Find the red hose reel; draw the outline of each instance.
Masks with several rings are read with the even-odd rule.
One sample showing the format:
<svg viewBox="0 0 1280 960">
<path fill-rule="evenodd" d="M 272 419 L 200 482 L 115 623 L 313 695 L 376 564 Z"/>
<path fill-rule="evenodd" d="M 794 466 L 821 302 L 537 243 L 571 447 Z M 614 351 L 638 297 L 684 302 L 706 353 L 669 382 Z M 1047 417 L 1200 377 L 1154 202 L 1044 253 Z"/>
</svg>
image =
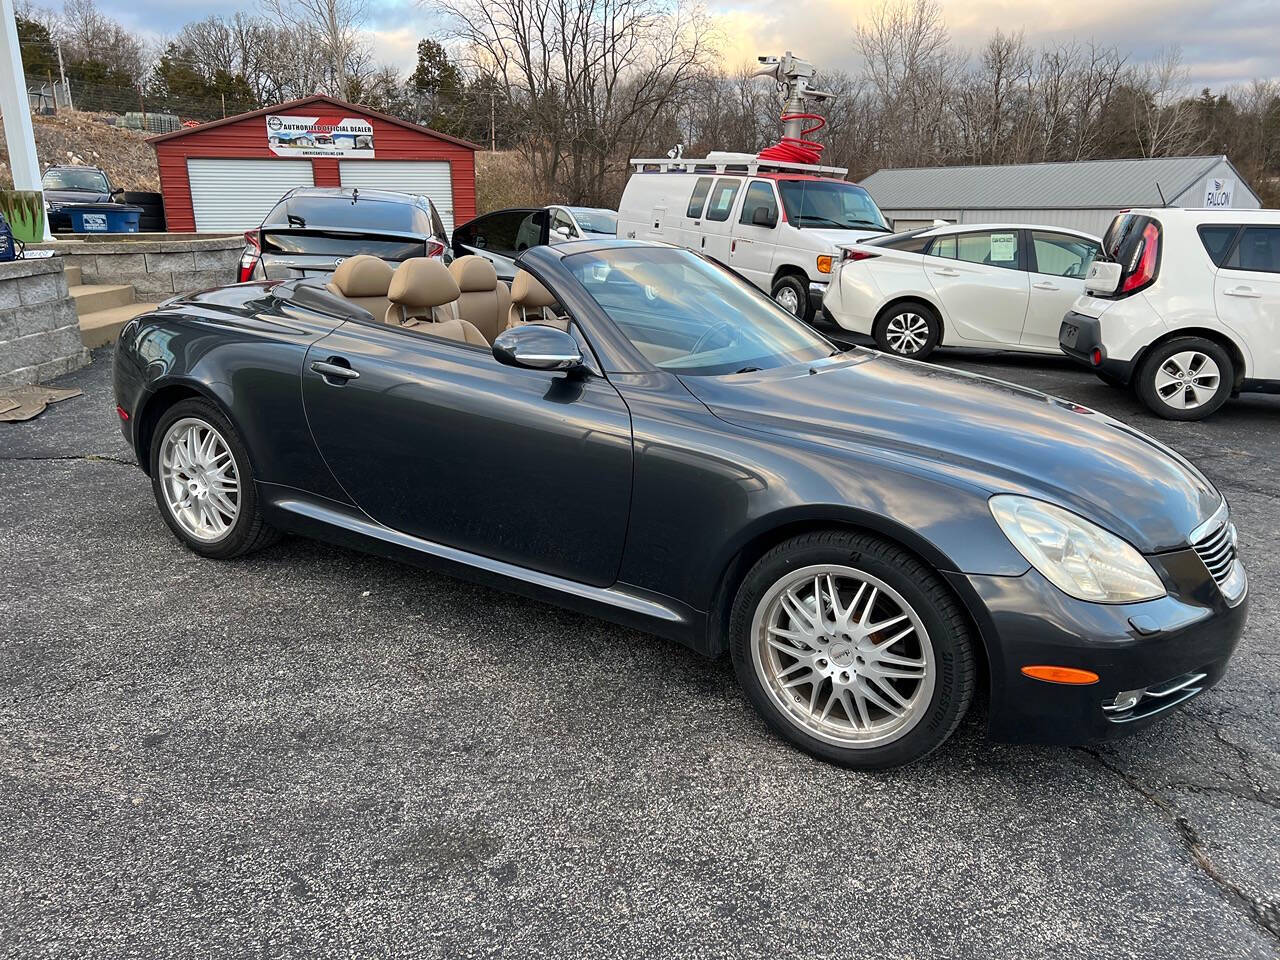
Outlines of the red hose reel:
<svg viewBox="0 0 1280 960">
<path fill-rule="evenodd" d="M 826 124 L 826 120 L 819 115 L 807 113 L 782 114 L 781 120 L 784 124 L 794 120 L 808 120 L 813 121 L 812 125 L 802 130 L 800 137 L 783 136 L 779 142 L 758 152 L 758 159 L 783 162 L 815 165 L 819 163 L 824 146 L 818 142 L 804 138 L 821 130 Z"/>
</svg>

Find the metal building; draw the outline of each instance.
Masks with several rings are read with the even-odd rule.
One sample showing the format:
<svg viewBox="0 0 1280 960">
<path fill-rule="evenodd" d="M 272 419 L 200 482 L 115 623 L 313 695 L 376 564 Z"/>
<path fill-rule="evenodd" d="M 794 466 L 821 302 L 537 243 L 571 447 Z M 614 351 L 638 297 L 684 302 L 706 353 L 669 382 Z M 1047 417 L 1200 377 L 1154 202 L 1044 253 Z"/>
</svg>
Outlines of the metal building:
<svg viewBox="0 0 1280 960">
<path fill-rule="evenodd" d="M 1119 209 L 1144 206 L 1223 207 L 1258 209 L 1260 200 L 1225 155 L 1004 165 L 882 169 L 861 180 L 896 231 L 928 226 L 935 218 L 953 223 L 1023 223 L 1063 226 L 1101 235 Z"/>
</svg>

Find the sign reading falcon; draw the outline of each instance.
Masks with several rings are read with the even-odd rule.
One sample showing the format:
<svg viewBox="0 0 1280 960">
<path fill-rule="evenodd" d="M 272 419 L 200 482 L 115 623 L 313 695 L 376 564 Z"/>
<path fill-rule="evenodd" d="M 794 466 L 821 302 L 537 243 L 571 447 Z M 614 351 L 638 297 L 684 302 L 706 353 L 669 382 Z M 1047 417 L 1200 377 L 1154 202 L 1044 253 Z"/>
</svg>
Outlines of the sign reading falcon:
<svg viewBox="0 0 1280 960">
<path fill-rule="evenodd" d="M 371 124 L 360 118 L 287 115 L 267 115 L 266 130 L 270 150 L 278 156 L 299 157 L 313 156 L 334 157 L 351 156 L 369 158 L 374 157 L 374 134 Z"/>
</svg>

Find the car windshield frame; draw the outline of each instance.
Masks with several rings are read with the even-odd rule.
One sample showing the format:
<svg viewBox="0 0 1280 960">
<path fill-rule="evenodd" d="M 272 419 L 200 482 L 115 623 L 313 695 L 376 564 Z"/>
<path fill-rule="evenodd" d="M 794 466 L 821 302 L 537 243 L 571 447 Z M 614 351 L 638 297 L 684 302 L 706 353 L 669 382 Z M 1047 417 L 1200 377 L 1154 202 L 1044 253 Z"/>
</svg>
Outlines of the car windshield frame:
<svg viewBox="0 0 1280 960">
<path fill-rule="evenodd" d="M 874 230 L 888 234 L 893 232 L 879 207 L 866 189 L 853 183 L 828 179 L 794 179 L 777 179 L 778 191 L 789 223 L 799 229 Z M 846 222 L 832 219 L 816 208 L 812 201 L 831 201 L 822 195 L 838 194 L 859 198 L 860 214 L 872 213 L 875 219 L 868 219 L 864 216 L 850 218 L 848 205 L 843 200 L 839 203 Z M 827 209 L 827 213 L 835 213 L 835 209 Z"/>
<path fill-rule="evenodd" d="M 46 171 L 42 178 L 42 188 L 48 190 L 65 190 L 106 194 L 110 192 L 110 184 L 104 172 L 97 170 L 83 169 L 55 168 Z M 47 182 L 51 175 L 65 181 L 56 185 L 51 185 Z M 74 182 L 81 178 L 87 181 L 91 179 L 96 181 L 96 185 L 89 185 L 85 182 Z"/>
<path fill-rule="evenodd" d="M 815 362 L 840 352 L 829 340 L 803 323 L 728 268 L 682 248 L 628 245 L 598 247 L 564 256 L 559 262 L 606 319 L 650 367 L 680 376 L 721 376 L 753 372 Z"/>
</svg>

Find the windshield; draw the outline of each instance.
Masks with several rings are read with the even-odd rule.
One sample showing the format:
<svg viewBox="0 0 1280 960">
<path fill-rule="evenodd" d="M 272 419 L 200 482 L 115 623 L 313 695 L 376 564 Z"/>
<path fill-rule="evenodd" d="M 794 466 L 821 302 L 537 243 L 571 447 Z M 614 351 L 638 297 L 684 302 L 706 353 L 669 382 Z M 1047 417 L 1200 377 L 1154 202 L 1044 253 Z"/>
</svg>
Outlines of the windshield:
<svg viewBox="0 0 1280 960">
<path fill-rule="evenodd" d="M 611 236 L 616 235 L 617 227 L 617 213 L 612 210 L 596 208 L 568 207 L 581 230 L 586 233 Z"/>
<path fill-rule="evenodd" d="M 350 197 L 302 195 L 284 198 L 267 216 L 263 226 L 272 225 L 321 228 L 326 227 L 432 235 L 434 231 L 430 221 L 430 213 L 413 204 L 370 199 L 358 199 L 354 203 Z"/>
<path fill-rule="evenodd" d="M 45 173 L 42 182 L 43 188 L 53 190 L 75 190 L 107 193 L 109 188 L 105 175 L 99 171 L 88 169 L 51 169 Z"/>
<path fill-rule="evenodd" d="M 890 230 L 882 214 L 866 190 L 853 184 L 828 180 L 779 180 L 778 185 L 788 221 L 798 228 L 859 229 Z"/>
<path fill-rule="evenodd" d="M 751 286 L 726 270 L 684 250 L 646 247 L 623 247 L 566 256 L 563 263 L 640 352 L 655 366 L 684 375 L 714 375 L 747 372 L 820 359 L 833 353 L 832 345 Z"/>
</svg>

